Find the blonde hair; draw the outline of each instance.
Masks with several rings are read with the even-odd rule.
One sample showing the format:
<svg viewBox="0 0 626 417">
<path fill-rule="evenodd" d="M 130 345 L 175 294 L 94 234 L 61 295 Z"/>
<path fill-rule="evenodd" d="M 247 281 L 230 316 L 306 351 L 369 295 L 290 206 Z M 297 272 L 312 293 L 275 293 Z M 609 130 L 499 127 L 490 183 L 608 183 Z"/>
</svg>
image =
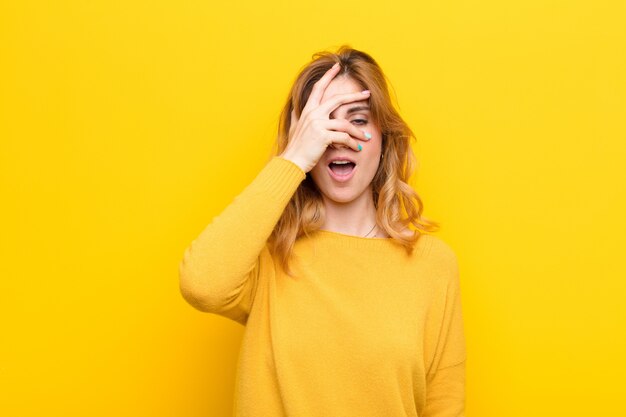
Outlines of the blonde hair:
<svg viewBox="0 0 626 417">
<path fill-rule="evenodd" d="M 415 244 L 422 233 L 435 231 L 439 228 L 439 224 L 422 216 L 423 204 L 418 194 L 408 183 L 416 162 L 416 158 L 410 146 L 410 141 L 415 135 L 393 106 L 387 86 L 386 78 L 376 61 L 366 53 L 352 48 L 348 45 L 343 45 L 335 52 L 324 51 L 313 54 L 312 61 L 301 70 L 292 87 L 280 115 L 277 138 L 270 157 L 282 154 L 288 143 L 292 109 L 299 118 L 314 85 L 336 62 L 341 66 L 340 74 L 348 76 L 370 92 L 370 109 L 373 121 L 380 127 L 382 134 L 382 158 L 371 184 L 373 193 L 377 225 L 398 243 L 404 246 L 409 254 L 413 251 Z M 325 210 L 321 194 L 308 172 L 306 177 L 293 195 L 268 240 L 269 249 L 286 273 L 292 277 L 289 262 L 296 240 L 321 228 L 324 222 Z M 408 226 L 413 225 L 416 230 L 407 235 Z"/>
</svg>

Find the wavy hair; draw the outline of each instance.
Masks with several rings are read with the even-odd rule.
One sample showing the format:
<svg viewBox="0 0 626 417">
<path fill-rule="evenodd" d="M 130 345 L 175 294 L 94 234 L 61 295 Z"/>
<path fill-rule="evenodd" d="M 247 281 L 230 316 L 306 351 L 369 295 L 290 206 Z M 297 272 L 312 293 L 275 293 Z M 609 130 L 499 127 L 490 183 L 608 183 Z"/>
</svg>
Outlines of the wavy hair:
<svg viewBox="0 0 626 417">
<path fill-rule="evenodd" d="M 393 106 L 387 85 L 387 79 L 378 64 L 369 54 L 352 48 L 348 45 L 341 45 L 335 53 L 327 51 L 317 52 L 312 55 L 312 61 L 301 69 L 290 91 L 286 102 L 280 114 L 277 137 L 269 159 L 281 155 L 288 143 L 292 109 L 299 118 L 314 85 L 336 62 L 342 66 L 338 75 L 346 75 L 366 89 L 370 90 L 370 109 L 373 121 L 380 127 L 382 134 L 382 158 L 371 184 L 376 212 L 377 225 L 399 244 L 405 247 L 409 255 L 422 233 L 439 230 L 439 224 L 423 216 L 423 203 L 418 194 L 408 183 L 417 161 L 409 142 L 415 135 Z M 294 245 L 297 239 L 304 235 L 308 236 L 323 226 L 325 215 L 325 209 L 321 195 L 309 172 L 288 203 L 268 240 L 268 247 L 286 273 L 293 277 L 289 264 Z M 409 225 L 416 229 L 411 232 Z"/>
</svg>

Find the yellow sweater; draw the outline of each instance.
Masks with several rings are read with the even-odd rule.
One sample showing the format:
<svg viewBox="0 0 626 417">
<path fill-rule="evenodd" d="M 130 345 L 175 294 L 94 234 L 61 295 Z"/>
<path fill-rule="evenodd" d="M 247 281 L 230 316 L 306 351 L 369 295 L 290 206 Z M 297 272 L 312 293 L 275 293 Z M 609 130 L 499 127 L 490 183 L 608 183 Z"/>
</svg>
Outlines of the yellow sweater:
<svg viewBox="0 0 626 417">
<path fill-rule="evenodd" d="M 179 267 L 181 294 L 197 310 L 218 314 L 246 326 L 239 356 L 235 390 L 234 414 L 238 417 L 402 417 L 459 417 L 465 415 L 465 346 L 457 259 L 452 249 L 440 239 L 428 234 L 422 235 L 412 256 L 390 238 L 365 238 L 328 231 L 318 231 L 309 238 L 301 238 L 295 243 L 294 255 L 298 259 L 290 263 L 297 278 L 290 278 L 278 268 L 267 249 L 266 242 L 288 202 L 306 176 L 299 166 L 277 155 L 268 162 L 255 178 L 201 233 L 186 249 Z"/>
</svg>

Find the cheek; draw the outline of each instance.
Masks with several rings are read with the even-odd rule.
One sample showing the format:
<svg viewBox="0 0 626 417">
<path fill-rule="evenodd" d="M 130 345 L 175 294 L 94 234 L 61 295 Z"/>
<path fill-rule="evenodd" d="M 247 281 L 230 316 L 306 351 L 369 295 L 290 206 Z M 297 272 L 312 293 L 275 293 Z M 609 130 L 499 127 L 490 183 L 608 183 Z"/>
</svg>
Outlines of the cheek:
<svg viewBox="0 0 626 417">
<path fill-rule="evenodd" d="M 373 156 L 371 155 L 378 154 L 382 151 L 382 138 L 378 135 L 372 134 L 374 135 L 371 140 L 367 142 L 367 149 L 368 155 Z"/>
<path fill-rule="evenodd" d="M 321 177 L 322 179 L 326 169 L 326 167 L 321 164 L 317 164 L 309 173 L 310 176 L 313 181 L 316 185 L 319 185 L 320 181 Z"/>
<path fill-rule="evenodd" d="M 371 133 L 372 137 L 368 142 L 372 143 L 373 144 L 381 144 L 382 142 L 382 134 L 380 130 L 375 126 L 372 126 L 364 129 L 362 129 L 366 132 Z"/>
</svg>

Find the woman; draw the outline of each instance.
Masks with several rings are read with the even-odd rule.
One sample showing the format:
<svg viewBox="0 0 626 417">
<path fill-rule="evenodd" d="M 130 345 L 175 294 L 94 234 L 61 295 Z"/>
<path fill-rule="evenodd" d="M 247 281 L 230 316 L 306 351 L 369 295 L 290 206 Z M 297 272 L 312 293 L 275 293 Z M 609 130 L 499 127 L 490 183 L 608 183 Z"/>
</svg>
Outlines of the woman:
<svg viewBox="0 0 626 417">
<path fill-rule="evenodd" d="M 234 409 L 235 416 L 359 416 L 463 416 L 465 399 L 465 347 L 457 257 L 451 248 L 440 239 L 426 233 L 438 226 L 421 215 L 423 206 L 417 194 L 407 183 L 415 160 L 408 142 L 414 135 L 392 106 L 384 75 L 375 60 L 365 53 L 343 45 L 336 53 L 318 52 L 296 79 L 281 115 L 275 153 L 253 181 L 217 216 L 186 249 L 180 265 L 180 286 L 183 297 L 198 310 L 221 315 L 246 326 L 238 362 Z"/>
</svg>

